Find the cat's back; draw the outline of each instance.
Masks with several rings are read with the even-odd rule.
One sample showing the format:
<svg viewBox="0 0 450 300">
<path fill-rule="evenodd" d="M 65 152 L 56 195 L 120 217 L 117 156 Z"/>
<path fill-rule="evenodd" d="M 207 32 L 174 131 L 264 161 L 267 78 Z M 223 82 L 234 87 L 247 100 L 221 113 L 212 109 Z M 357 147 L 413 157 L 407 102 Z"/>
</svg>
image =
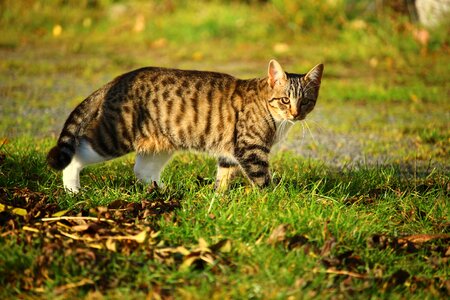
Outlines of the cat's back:
<svg viewBox="0 0 450 300">
<path fill-rule="evenodd" d="M 237 79 L 230 75 L 223 73 L 207 71 L 189 70 L 174 69 L 158 67 L 146 67 L 137 69 L 119 76 L 112 81 L 109 85 L 125 85 L 131 88 L 141 88 L 145 86 L 158 86 L 158 88 L 179 86 L 186 89 L 187 88 L 195 87 L 198 82 L 204 83 L 202 85 L 197 85 L 197 89 L 202 86 L 205 87 L 209 84 L 212 88 L 220 85 L 233 83 L 237 81 Z"/>
<path fill-rule="evenodd" d="M 199 150 L 230 149 L 233 135 L 233 125 L 236 119 L 233 96 L 239 80 L 230 75 L 216 72 L 174 69 L 155 67 L 145 67 L 124 74 L 116 78 L 104 87 L 103 92 L 105 96 L 96 120 L 89 126 L 93 136 L 100 136 L 101 131 L 107 132 L 116 127 L 115 132 L 127 133 L 133 147 L 128 147 L 119 153 L 125 152 L 132 148 L 138 151 L 170 151 L 174 149 L 195 149 Z"/>
<path fill-rule="evenodd" d="M 206 101 L 214 100 L 217 96 L 228 97 L 233 93 L 239 79 L 224 73 L 205 71 L 173 69 L 158 67 L 145 67 L 120 75 L 97 91 L 91 97 L 101 96 L 102 102 L 114 104 L 124 103 L 129 101 L 142 103 L 151 101 L 155 102 L 171 100 L 177 102 L 177 100 L 202 99 Z"/>
</svg>

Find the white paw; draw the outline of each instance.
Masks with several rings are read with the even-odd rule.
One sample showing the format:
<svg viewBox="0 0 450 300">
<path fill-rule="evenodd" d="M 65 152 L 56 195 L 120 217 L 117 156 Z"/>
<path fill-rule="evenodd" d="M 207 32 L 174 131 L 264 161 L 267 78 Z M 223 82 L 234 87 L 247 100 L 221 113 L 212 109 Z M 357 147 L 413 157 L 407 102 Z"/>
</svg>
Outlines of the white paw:
<svg viewBox="0 0 450 300">
<path fill-rule="evenodd" d="M 64 187 L 65 191 L 73 194 L 77 194 L 80 190 L 80 186 L 78 185 L 68 184 L 64 184 Z"/>
</svg>

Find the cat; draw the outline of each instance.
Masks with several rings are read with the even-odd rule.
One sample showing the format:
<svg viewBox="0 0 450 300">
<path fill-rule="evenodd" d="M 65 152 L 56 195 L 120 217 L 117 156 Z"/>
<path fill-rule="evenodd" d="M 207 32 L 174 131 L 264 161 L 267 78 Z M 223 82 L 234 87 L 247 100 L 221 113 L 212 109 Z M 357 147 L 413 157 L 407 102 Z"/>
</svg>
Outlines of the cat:
<svg viewBox="0 0 450 300">
<path fill-rule="evenodd" d="M 121 75 L 93 93 L 73 110 L 64 125 L 56 146 L 49 151 L 46 162 L 56 170 L 63 170 L 63 183 L 65 190 L 76 194 L 80 189 L 79 173 L 86 165 L 98 163 L 118 157 L 133 151 L 137 152 L 134 169 L 137 179 L 144 182 L 161 184 L 160 177 L 163 169 L 176 150 L 191 150 L 209 153 L 218 157 L 218 169 L 214 188 L 220 191 L 226 190 L 231 180 L 240 169 L 254 186 L 267 187 L 271 181 L 268 158 L 272 146 L 289 126 L 284 126 L 305 118 L 314 108 L 318 97 L 324 66 L 320 63 L 305 74 L 293 74 L 285 72 L 276 60 L 270 60 L 267 77 L 246 80 L 242 80 L 226 74 L 202 71 L 191 71 L 153 67 L 142 68 Z"/>
</svg>

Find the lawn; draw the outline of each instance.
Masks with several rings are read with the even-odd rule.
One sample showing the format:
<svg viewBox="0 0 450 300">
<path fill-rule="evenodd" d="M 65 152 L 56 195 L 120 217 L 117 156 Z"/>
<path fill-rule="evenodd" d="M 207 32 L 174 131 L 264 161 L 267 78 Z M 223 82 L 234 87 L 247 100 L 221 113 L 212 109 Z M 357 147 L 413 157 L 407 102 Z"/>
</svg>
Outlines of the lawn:
<svg viewBox="0 0 450 300">
<path fill-rule="evenodd" d="M 450 292 L 450 166 L 450 62 L 448 25 L 432 29 L 426 42 L 417 37 L 421 27 L 393 11 L 370 11 L 367 1 L 220 1 L 47 1 L 0 1 L 0 298 L 161 299 L 280 299 L 339 298 L 433 299 L 446 298 Z M 241 78 L 264 77 L 269 59 L 276 58 L 287 71 L 303 73 L 321 61 L 326 65 L 318 104 L 305 123 L 295 125 L 285 140 L 272 150 L 271 165 L 274 182 L 268 189 L 254 189 L 240 178 L 226 194 L 214 193 L 215 159 L 209 156 L 180 152 L 163 173 L 164 188 L 146 187 L 135 181 L 132 155 L 85 169 L 80 177 L 85 190 L 76 196 L 63 192 L 61 174 L 47 167 L 44 156 L 55 143 L 64 122 L 71 110 L 93 91 L 120 74 L 147 65 L 226 72 Z"/>
</svg>

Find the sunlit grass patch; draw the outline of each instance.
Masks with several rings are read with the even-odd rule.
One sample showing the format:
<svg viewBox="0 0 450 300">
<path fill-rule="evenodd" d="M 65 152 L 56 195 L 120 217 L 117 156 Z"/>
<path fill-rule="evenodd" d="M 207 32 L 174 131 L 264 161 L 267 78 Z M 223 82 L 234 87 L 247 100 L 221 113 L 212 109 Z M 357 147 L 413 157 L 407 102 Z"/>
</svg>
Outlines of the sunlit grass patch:
<svg viewBox="0 0 450 300">
<path fill-rule="evenodd" d="M 441 298 L 448 294 L 449 190 L 449 169 L 448 34 L 444 27 L 431 31 L 427 46 L 413 38 L 417 25 L 364 9 L 368 1 L 352 2 L 354 9 L 348 11 L 348 1 L 330 1 L 204 2 L 168 1 L 3 1 L 0 5 L 0 181 L 0 297 L 89 298 L 105 296 L 111 298 L 260 298 L 264 299 L 317 298 Z M 147 65 L 221 71 L 243 78 L 266 76 L 267 60 L 276 57 L 289 72 L 304 72 L 321 61 L 326 65 L 318 104 L 304 124 L 296 124 L 285 141 L 275 147 L 270 160 L 274 182 L 267 190 L 252 189 L 244 178 L 236 179 L 227 193 L 214 193 L 215 159 L 206 155 L 179 153 L 163 172 L 164 188 L 156 189 L 137 182 L 133 173 L 134 154 L 103 164 L 88 167 L 81 173 L 82 192 L 76 196 L 63 191 L 61 173 L 48 168 L 44 159 L 70 111 L 92 92 L 119 74 Z"/>
<path fill-rule="evenodd" d="M 342 169 L 331 167 L 319 161 L 305 161 L 292 154 L 276 155 L 272 160 L 275 183 L 271 188 L 257 191 L 239 183 L 227 194 L 218 194 L 213 191 L 210 178 L 214 176 L 214 161 L 203 156 L 186 154 L 178 155 L 164 172 L 165 188 L 153 191 L 135 183 L 131 168 L 132 160 L 129 156 L 104 165 L 90 167 L 83 171 L 82 182 L 86 187 L 79 195 L 75 196 L 62 192 L 59 173 L 50 171 L 44 162 L 44 150 L 51 144 L 48 139 L 36 147 L 31 139 L 21 139 L 2 146 L 3 159 L 0 166 L 2 175 L 2 203 L 32 208 L 36 199 L 46 198 L 45 205 L 57 204 L 50 209 L 69 209 L 67 215 L 123 218 L 128 214 L 139 213 L 140 218 L 151 222 L 149 230 L 159 232 L 154 243 L 144 244 L 131 252 L 95 250 L 88 232 L 81 236 L 81 228 L 55 224 L 51 232 L 72 230 L 71 235 L 64 237 L 59 250 L 51 250 L 54 257 L 50 264 L 37 264 L 43 251 L 50 251 L 52 236 L 42 239 L 39 234 L 47 229 L 39 229 L 40 223 L 24 223 L 15 217 L 17 229 L 22 235 L 35 234 L 34 245 L 41 245 L 42 251 L 23 245 L 16 238 L 12 246 L 15 254 L 7 258 L 7 265 L 17 271 L 22 267 L 24 274 L 29 274 L 28 267 L 14 262 L 22 256 L 27 257 L 34 271 L 45 271 L 53 280 L 44 286 L 41 276 L 33 284 L 25 282 L 25 277 L 4 277 L 3 285 L 16 284 L 22 289 L 40 291 L 50 295 L 55 291 L 85 293 L 95 286 L 106 293 L 110 289 L 150 290 L 159 287 L 169 294 L 187 293 L 198 296 L 208 294 L 247 295 L 254 292 L 263 298 L 291 294 L 316 293 L 324 295 L 344 292 L 335 281 L 340 282 L 349 276 L 357 279 L 352 286 L 366 293 L 372 293 L 382 285 L 386 291 L 395 292 L 400 284 L 393 281 L 400 271 L 408 281 L 419 274 L 428 287 L 431 283 L 427 277 L 439 278 L 437 289 L 446 271 L 433 271 L 426 262 L 424 256 L 433 255 L 439 260 L 440 256 L 421 244 L 414 244 L 417 263 L 409 266 L 402 250 L 389 251 L 402 236 L 418 233 L 427 234 L 436 247 L 441 247 L 440 240 L 448 235 L 448 228 L 441 221 L 448 218 L 446 182 L 449 177 L 439 172 L 432 172 L 423 177 L 403 177 L 393 166 L 385 166 Z M 228 239 L 230 248 L 211 261 L 195 252 L 202 238 L 209 246 Z M 80 236 L 79 254 L 68 252 L 64 245 L 76 236 Z M 205 285 L 201 283 L 204 276 L 226 285 Z M 152 253 L 166 253 L 165 247 L 174 251 L 156 260 Z M 378 242 L 380 235 L 388 240 L 387 244 L 368 244 L 368 240 Z M 122 222 L 140 224 L 140 219 L 131 218 Z M 82 253 L 96 257 L 95 262 L 86 260 Z M 112 276 L 121 280 L 104 281 L 104 277 Z M 71 283 L 79 284 L 65 291 L 65 287 Z M 177 252 L 176 247 L 184 247 L 187 252 Z M 331 287 L 325 291 L 320 288 L 325 283 Z M 6 246 L 13 240 L 3 237 Z M 150 208 L 150 214 L 140 215 Z M 228 288 L 226 282 L 236 282 Z"/>
</svg>

